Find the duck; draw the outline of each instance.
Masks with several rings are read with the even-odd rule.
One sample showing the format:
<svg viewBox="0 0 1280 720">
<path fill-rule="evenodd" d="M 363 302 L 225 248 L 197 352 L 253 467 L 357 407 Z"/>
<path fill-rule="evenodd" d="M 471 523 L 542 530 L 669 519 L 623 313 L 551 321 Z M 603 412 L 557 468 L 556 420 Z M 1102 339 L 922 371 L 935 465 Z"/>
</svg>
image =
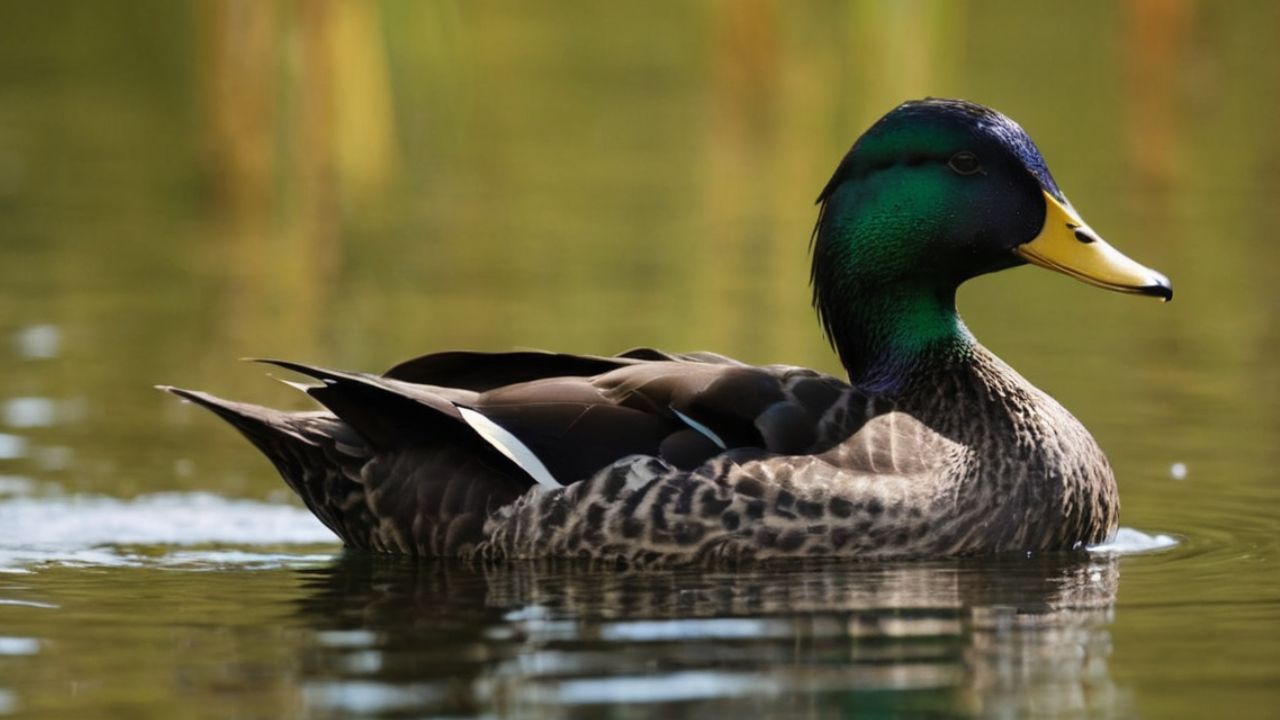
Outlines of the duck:
<svg viewBox="0 0 1280 720">
<path fill-rule="evenodd" d="M 1016 122 L 989 107 L 963 100 L 929 98 L 901 103 L 858 137 L 821 191 L 810 245 L 812 305 L 848 379 L 790 365 L 753 366 L 712 352 L 675 353 L 640 347 L 611 357 L 535 351 L 497 352 L 443 351 L 405 361 L 380 374 L 342 371 L 285 360 L 261 360 L 309 379 L 291 383 L 319 404 L 315 411 L 287 412 L 170 386 L 157 386 L 220 416 L 263 452 L 310 511 L 352 550 L 497 562 L 566 558 L 637 567 L 815 557 L 891 560 L 1078 550 L 1109 539 L 1117 530 L 1119 501 L 1114 471 L 1093 437 L 1072 414 L 977 342 L 956 311 L 956 288 L 971 278 L 1024 265 L 1040 266 L 1105 289 L 1170 300 L 1173 286 L 1165 276 L 1121 254 L 1085 223 L 1057 185 L 1035 143 Z"/>
</svg>

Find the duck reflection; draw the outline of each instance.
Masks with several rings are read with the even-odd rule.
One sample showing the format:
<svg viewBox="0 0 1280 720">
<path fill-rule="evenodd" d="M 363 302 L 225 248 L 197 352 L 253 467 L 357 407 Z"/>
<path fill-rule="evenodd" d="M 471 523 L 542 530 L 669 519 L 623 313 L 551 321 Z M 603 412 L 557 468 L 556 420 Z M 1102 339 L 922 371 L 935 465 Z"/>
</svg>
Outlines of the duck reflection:
<svg viewBox="0 0 1280 720">
<path fill-rule="evenodd" d="M 305 592 L 297 613 L 316 633 L 304 666 L 310 703 L 370 715 L 412 712 L 570 717 L 595 714 L 605 702 L 662 706 L 663 717 L 718 716 L 741 710 L 830 718 L 852 713 L 1089 716 L 1123 713 L 1124 698 L 1108 676 L 1109 632 L 1119 575 L 1115 557 L 1074 556 L 891 564 L 805 563 L 719 571 L 604 572 L 577 565 L 549 564 L 485 567 L 350 554 L 325 567 L 301 570 Z"/>
</svg>

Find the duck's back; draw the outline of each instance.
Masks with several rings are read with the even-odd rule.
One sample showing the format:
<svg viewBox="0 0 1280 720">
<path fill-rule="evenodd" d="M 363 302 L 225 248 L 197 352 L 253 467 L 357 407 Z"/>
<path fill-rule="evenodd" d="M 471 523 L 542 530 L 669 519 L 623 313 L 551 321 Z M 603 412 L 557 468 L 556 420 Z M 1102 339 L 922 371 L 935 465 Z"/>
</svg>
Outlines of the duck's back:
<svg viewBox="0 0 1280 720">
<path fill-rule="evenodd" d="M 749 449 L 776 455 L 804 455 L 839 431 L 830 424 L 858 420 L 829 412 L 852 389 L 836 379 L 808 370 L 785 367 L 754 368 L 713 354 L 672 355 L 642 348 L 611 358 L 535 353 L 441 353 L 401 364 L 383 376 L 347 373 L 286 362 L 275 363 L 321 381 L 303 388 L 329 412 L 289 413 L 220 399 L 204 393 L 165 388 L 217 412 L 262 450 L 313 512 L 351 547 L 425 555 L 470 554 L 487 539 L 486 521 L 534 489 L 558 493 L 586 482 L 621 460 L 640 456 L 669 471 L 688 472 L 730 449 Z"/>
</svg>

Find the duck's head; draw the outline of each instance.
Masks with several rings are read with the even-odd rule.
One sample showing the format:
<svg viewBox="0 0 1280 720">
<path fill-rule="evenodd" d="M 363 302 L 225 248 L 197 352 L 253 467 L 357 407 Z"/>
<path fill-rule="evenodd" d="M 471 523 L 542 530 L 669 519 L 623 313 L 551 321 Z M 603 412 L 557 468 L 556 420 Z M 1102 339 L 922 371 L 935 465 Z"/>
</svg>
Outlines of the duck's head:
<svg viewBox="0 0 1280 720">
<path fill-rule="evenodd" d="M 1079 216 L 1056 184 L 1034 142 L 1018 124 L 990 108 L 960 100 L 929 99 L 904 103 L 883 117 L 858 139 L 818 198 L 821 208 L 814 238 L 814 300 L 828 332 L 853 376 L 872 371 L 874 345 L 893 352 L 899 365 L 914 351 L 968 334 L 954 316 L 954 293 L 959 284 L 978 275 L 1031 262 L 1107 289 L 1171 299 L 1172 287 L 1164 276 L 1129 259 L 1102 240 Z"/>
</svg>

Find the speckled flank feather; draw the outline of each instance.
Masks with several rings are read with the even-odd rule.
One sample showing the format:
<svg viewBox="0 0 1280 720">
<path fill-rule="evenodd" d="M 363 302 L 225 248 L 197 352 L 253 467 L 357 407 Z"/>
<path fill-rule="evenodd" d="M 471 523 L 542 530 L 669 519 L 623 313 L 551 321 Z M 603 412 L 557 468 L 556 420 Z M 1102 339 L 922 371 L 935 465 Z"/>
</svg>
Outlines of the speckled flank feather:
<svg viewBox="0 0 1280 720">
<path fill-rule="evenodd" d="M 485 525 L 487 540 L 477 548 L 481 558 L 581 557 L 639 566 L 794 556 L 833 556 L 889 558 L 954 556 L 1021 550 L 1069 549 L 1107 538 L 1115 529 L 1119 502 L 1107 462 L 1082 426 L 1061 407 L 983 350 L 975 363 L 957 374 L 937 377 L 934 394 L 906 409 L 884 398 L 867 398 L 850 389 L 825 417 L 827 429 L 856 426 L 859 430 L 818 455 L 782 457 L 746 450 L 730 452 L 693 471 L 682 471 L 651 457 L 630 457 L 567 489 L 547 492 L 538 488 L 501 510 Z M 957 398 L 976 411 L 965 419 L 988 418 L 987 422 L 958 421 L 947 410 Z M 1039 410 L 1020 410 L 1034 396 Z M 1017 448 L 1016 456 L 1000 451 L 1005 447 Z"/>
</svg>

